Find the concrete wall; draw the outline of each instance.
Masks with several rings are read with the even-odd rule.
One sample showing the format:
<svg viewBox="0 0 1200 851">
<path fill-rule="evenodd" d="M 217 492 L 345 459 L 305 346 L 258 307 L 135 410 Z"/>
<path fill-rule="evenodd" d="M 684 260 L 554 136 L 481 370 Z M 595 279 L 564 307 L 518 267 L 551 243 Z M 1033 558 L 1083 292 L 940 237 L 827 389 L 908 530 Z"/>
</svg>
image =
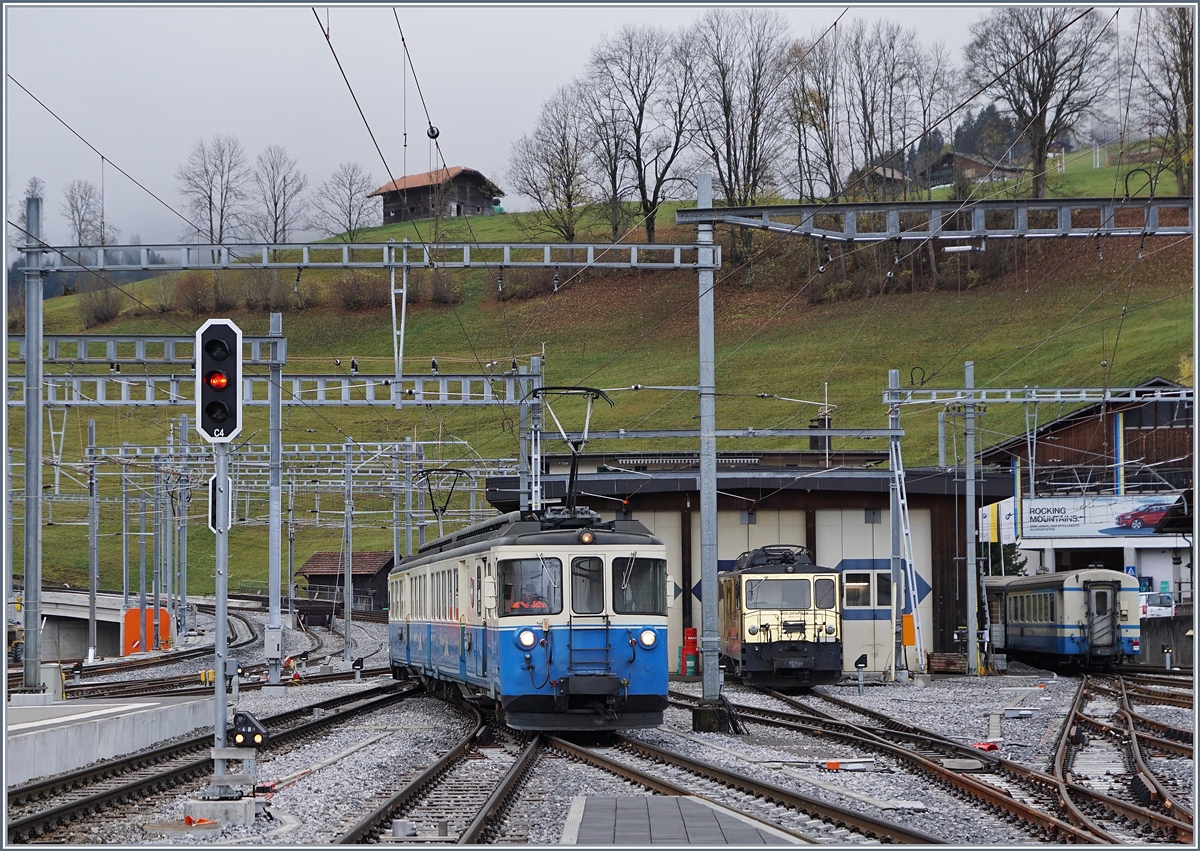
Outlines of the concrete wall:
<svg viewBox="0 0 1200 851">
<path fill-rule="evenodd" d="M 51 726 L 45 722 L 45 726 L 24 731 L 17 726 L 25 720 L 10 708 L 7 719 L 9 727 L 6 739 L 5 756 L 6 783 L 11 785 L 25 782 L 34 778 L 74 770 L 92 762 L 134 752 L 170 738 L 182 735 L 213 723 L 213 699 L 207 699 L 168 703 L 147 699 L 132 699 L 125 702 L 129 710 L 125 714 L 100 718 L 80 718 L 79 722 L 65 726 Z M 115 702 L 77 701 L 79 713 L 102 711 Z"/>
<path fill-rule="evenodd" d="M 87 620 L 47 615 L 42 632 L 42 657 L 47 660 L 85 659 L 88 654 L 89 624 Z M 116 657 L 121 655 L 120 644 L 120 624 L 97 620 L 97 656 L 108 657 Z"/>
<path fill-rule="evenodd" d="M 1172 666 L 1193 666 L 1195 636 L 1189 636 L 1185 634 L 1193 629 L 1193 614 L 1190 606 L 1179 606 L 1175 617 L 1144 618 L 1141 622 L 1141 663 L 1160 667 L 1165 661 L 1162 646 L 1165 644 L 1173 648 Z"/>
</svg>

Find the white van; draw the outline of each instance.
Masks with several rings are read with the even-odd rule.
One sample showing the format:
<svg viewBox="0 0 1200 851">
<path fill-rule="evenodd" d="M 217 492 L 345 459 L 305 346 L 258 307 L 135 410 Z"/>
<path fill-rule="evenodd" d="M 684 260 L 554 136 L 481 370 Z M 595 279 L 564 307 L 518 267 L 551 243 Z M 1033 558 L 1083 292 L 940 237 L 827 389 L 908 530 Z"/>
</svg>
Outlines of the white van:
<svg viewBox="0 0 1200 851">
<path fill-rule="evenodd" d="M 1171 617 L 1175 615 L 1175 604 L 1170 593 L 1140 593 L 1139 600 L 1141 618 L 1162 617 Z"/>
</svg>

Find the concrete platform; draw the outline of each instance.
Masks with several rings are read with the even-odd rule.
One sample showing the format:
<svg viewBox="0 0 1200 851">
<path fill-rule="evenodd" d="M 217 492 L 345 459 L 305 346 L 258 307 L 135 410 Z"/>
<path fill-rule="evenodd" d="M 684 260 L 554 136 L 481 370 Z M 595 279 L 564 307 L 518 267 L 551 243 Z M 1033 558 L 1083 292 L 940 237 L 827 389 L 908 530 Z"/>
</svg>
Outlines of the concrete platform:
<svg viewBox="0 0 1200 851">
<path fill-rule="evenodd" d="M 663 845 L 681 846 L 688 845 L 716 846 L 729 845 L 801 844 L 800 840 L 784 831 L 764 826 L 741 814 L 695 797 L 650 796 L 623 798 L 577 796 L 573 801 L 559 844 L 566 845 L 630 845 L 634 846 Z"/>
<path fill-rule="evenodd" d="M 97 761 L 144 749 L 162 741 L 213 724 L 214 712 L 213 698 L 178 697 L 83 700 L 60 701 L 40 706 L 7 706 L 6 717 L 5 769 L 7 785 L 20 784 L 37 777 L 70 771 Z"/>
</svg>

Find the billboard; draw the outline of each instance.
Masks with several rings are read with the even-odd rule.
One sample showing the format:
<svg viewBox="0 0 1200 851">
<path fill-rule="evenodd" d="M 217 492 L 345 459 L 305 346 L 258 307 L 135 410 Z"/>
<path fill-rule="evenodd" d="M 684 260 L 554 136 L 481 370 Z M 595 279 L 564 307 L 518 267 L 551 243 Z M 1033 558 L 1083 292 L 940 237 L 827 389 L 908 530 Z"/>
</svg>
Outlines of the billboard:
<svg viewBox="0 0 1200 851">
<path fill-rule="evenodd" d="M 1169 493 L 1160 495 L 1063 497 L 1023 499 L 1021 506 L 1021 534 L 1023 538 L 1128 536 L 1153 535 L 1153 527 L 1179 496 Z"/>
<path fill-rule="evenodd" d="M 1010 497 L 998 503 L 983 506 L 978 509 L 978 537 L 981 542 L 987 542 L 1009 544 L 1015 543 L 1017 539 L 1015 498 Z"/>
</svg>

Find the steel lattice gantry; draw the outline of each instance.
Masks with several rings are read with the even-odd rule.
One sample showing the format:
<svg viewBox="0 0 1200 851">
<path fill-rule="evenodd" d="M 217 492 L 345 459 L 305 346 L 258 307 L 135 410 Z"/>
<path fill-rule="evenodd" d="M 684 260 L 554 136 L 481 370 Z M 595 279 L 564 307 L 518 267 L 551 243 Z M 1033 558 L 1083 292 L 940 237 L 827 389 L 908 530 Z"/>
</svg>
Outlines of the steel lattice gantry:
<svg viewBox="0 0 1200 851">
<path fill-rule="evenodd" d="M 840 242 L 919 241 L 961 241 L 1014 238 L 1188 236 L 1193 233 L 1193 198 L 1187 197 L 1117 199 L 1075 198 L 957 201 L 858 202 L 693 209 L 679 209 L 676 214 L 676 224 L 709 225 L 724 224 Z M 1183 211 L 1184 215 L 1162 216 L 1167 211 Z"/>
</svg>

